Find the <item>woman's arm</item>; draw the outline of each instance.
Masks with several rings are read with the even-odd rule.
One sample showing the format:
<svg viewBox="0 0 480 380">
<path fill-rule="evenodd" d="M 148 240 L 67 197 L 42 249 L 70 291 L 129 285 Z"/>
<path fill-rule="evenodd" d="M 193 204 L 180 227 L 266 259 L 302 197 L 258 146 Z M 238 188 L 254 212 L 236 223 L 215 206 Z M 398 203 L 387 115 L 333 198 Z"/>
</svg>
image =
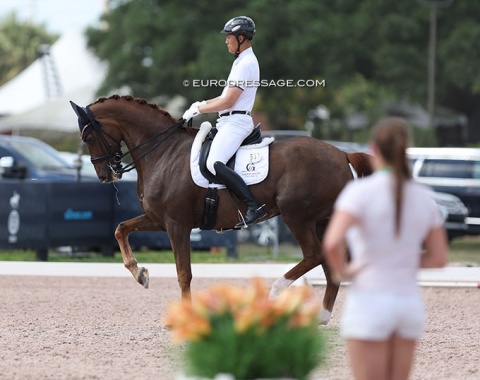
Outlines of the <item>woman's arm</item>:
<svg viewBox="0 0 480 380">
<path fill-rule="evenodd" d="M 448 241 L 445 230 L 442 225 L 442 227 L 437 227 L 430 230 L 425 240 L 424 245 L 425 250 L 422 254 L 420 264 L 420 268 L 440 268 L 445 266 L 447 262 L 448 245 Z"/>
<path fill-rule="evenodd" d="M 330 221 L 325 234 L 323 242 L 323 253 L 332 272 L 332 279 L 337 283 L 354 275 L 357 270 L 354 270 L 346 265 L 347 259 L 345 245 L 345 236 L 348 229 L 353 225 L 357 223 L 357 218 L 351 213 L 344 211 L 335 211 Z"/>
</svg>

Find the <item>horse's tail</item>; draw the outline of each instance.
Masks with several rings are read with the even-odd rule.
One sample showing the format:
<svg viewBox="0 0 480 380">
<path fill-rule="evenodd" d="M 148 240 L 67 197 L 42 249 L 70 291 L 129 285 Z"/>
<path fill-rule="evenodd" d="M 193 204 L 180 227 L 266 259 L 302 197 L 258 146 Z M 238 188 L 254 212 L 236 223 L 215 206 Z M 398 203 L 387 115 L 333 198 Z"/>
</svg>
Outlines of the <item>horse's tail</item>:
<svg viewBox="0 0 480 380">
<path fill-rule="evenodd" d="M 346 153 L 346 157 L 348 162 L 352 166 L 356 173 L 358 178 L 367 176 L 373 173 L 373 168 L 371 164 L 370 157 L 371 157 L 368 153 L 357 152 L 355 153 Z"/>
</svg>

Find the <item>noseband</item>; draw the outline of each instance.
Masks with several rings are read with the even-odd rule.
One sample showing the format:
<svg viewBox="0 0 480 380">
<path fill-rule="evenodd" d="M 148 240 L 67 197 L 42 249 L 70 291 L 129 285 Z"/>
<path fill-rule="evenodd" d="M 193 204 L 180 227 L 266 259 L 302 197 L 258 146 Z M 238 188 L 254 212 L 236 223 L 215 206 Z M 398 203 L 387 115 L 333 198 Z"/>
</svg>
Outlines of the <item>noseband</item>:
<svg viewBox="0 0 480 380">
<path fill-rule="evenodd" d="M 176 129 L 184 124 L 185 120 L 182 118 L 174 124 L 166 129 L 161 131 L 125 153 L 121 152 L 121 141 L 118 141 L 101 128 L 101 123 L 97 120 L 95 118 L 89 107 L 86 107 L 86 113 L 89 122 L 84 126 L 81 132 L 82 141 L 86 142 L 86 137 L 90 132 L 94 132 L 96 136 L 103 146 L 107 151 L 107 153 L 100 156 L 91 157 L 92 164 L 94 164 L 107 160 L 107 165 L 119 179 L 123 173 L 131 171 L 135 168 L 135 163 L 151 152 L 164 142 L 167 138 L 171 136 Z M 156 142 L 147 150 L 134 160 L 125 166 L 122 166 L 122 159 L 133 152 L 144 146 L 153 142 Z M 113 141 L 119 147 L 116 151 L 109 140 Z M 157 141 L 154 140 L 162 136 L 162 138 Z"/>
<path fill-rule="evenodd" d="M 86 142 L 86 137 L 90 132 L 94 132 L 97 138 L 107 151 L 107 153 L 101 156 L 91 157 L 92 164 L 94 164 L 107 160 L 108 167 L 117 175 L 121 176 L 125 171 L 121 163 L 122 158 L 126 155 L 121 152 L 121 141 L 117 141 L 108 133 L 101 129 L 101 124 L 97 121 L 88 106 L 86 108 L 86 114 L 89 120 L 89 122 L 82 128 L 81 135 L 82 141 Z M 113 141 L 119 148 L 115 150 L 109 140 Z"/>
</svg>

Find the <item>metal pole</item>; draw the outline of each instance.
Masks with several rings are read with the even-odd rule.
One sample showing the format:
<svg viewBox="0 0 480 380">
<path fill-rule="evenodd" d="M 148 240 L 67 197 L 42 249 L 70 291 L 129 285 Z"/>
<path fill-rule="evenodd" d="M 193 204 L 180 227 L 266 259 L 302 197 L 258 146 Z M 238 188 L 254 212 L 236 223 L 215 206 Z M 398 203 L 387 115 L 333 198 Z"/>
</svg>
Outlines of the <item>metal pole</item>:
<svg viewBox="0 0 480 380">
<path fill-rule="evenodd" d="M 278 216 L 274 218 L 275 222 L 275 231 L 273 241 L 273 256 L 274 258 L 278 258 L 279 254 L 279 218 Z"/>
<path fill-rule="evenodd" d="M 427 109 L 429 116 L 429 123 L 431 128 L 434 128 L 435 108 L 435 91 L 436 51 L 437 29 L 437 8 L 447 8 L 452 4 L 454 0 L 419 0 L 420 3 L 429 7 L 430 7 L 429 43 L 428 69 L 427 100 Z"/>
<path fill-rule="evenodd" d="M 437 23 L 436 6 L 432 6 L 430 14 L 429 49 L 428 79 L 428 97 L 427 101 L 430 127 L 434 129 L 435 107 L 435 82 L 436 60 L 436 35 Z"/>
<path fill-rule="evenodd" d="M 238 254 L 237 235 L 238 231 L 229 231 L 225 233 L 225 239 L 226 257 L 234 259 L 238 259 L 239 255 Z"/>
</svg>

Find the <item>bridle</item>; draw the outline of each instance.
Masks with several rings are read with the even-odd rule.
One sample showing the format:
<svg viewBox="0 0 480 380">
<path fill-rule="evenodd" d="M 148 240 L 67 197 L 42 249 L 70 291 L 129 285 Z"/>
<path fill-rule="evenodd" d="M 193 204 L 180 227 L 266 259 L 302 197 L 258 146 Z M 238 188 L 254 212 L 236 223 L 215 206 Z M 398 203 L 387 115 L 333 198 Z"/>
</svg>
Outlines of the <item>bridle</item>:
<svg viewBox="0 0 480 380">
<path fill-rule="evenodd" d="M 173 134 L 177 128 L 182 126 L 186 121 L 182 118 L 166 129 L 161 131 L 125 153 L 121 151 L 121 141 L 118 141 L 112 136 L 101 128 L 101 124 L 94 116 L 88 106 L 84 109 L 89 122 L 81 129 L 81 135 L 82 141 L 86 142 L 87 135 L 91 132 L 95 133 L 97 138 L 108 153 L 95 157 L 91 157 L 92 164 L 94 164 L 107 160 L 107 165 L 118 178 L 121 178 L 122 174 L 135 169 L 135 163 L 143 158 L 154 150 L 159 146 Z M 138 157 L 126 165 L 122 167 L 122 159 L 133 152 L 147 145 L 148 144 L 153 144 L 144 152 Z M 115 149 L 111 142 L 112 142 L 119 148 Z"/>
</svg>

